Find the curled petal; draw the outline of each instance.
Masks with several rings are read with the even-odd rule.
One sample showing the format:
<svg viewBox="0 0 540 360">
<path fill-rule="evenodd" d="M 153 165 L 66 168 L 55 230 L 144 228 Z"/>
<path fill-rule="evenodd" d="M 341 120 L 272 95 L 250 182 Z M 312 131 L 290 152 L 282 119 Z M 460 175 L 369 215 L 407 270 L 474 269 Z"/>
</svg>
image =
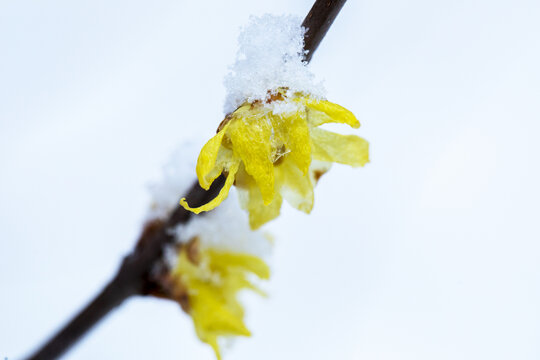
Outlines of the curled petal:
<svg viewBox="0 0 540 360">
<path fill-rule="evenodd" d="M 204 178 L 205 184 L 209 187 L 218 176 L 225 170 L 231 167 L 231 164 L 235 161 L 234 156 L 232 150 L 229 149 L 223 146 L 221 146 L 218 151 L 218 154 L 215 163 L 214 167 L 208 172 Z M 198 183 L 201 183 L 200 179 Z"/>
<path fill-rule="evenodd" d="M 354 166 L 362 166 L 369 162 L 369 143 L 364 139 L 354 135 L 342 135 L 317 128 L 311 129 L 312 147 L 312 155 L 314 159 L 325 161 L 334 162 Z"/>
<path fill-rule="evenodd" d="M 235 175 L 238 169 L 240 162 L 239 160 L 235 160 L 231 165 L 228 170 L 227 178 L 223 187 L 217 196 L 209 202 L 199 207 L 195 208 L 191 208 L 188 204 L 185 198 L 180 199 L 180 205 L 186 209 L 197 214 L 204 211 L 209 211 L 215 208 L 223 201 L 227 198 L 230 189 L 233 184 L 235 179 Z"/>
<path fill-rule="evenodd" d="M 344 123 L 354 128 L 358 128 L 361 125 L 352 112 L 337 104 L 323 100 L 306 99 L 305 103 L 308 109 L 308 120 L 311 125 L 316 127 L 326 123 Z"/>
<path fill-rule="evenodd" d="M 202 188 L 208 190 L 212 183 L 221 173 L 225 164 L 223 154 L 224 156 L 223 150 L 227 150 L 221 146 L 223 138 L 231 122 L 229 122 L 213 137 L 204 145 L 198 158 L 196 171 L 199 182 Z M 221 157 L 221 161 L 217 162 L 218 158 Z"/>
</svg>

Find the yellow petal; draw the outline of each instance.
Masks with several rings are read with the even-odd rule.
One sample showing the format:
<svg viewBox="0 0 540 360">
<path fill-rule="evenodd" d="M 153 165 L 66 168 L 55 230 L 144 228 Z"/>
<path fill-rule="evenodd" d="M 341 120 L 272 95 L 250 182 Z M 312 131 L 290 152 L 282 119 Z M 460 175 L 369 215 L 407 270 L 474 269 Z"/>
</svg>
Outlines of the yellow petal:
<svg viewBox="0 0 540 360">
<path fill-rule="evenodd" d="M 211 259 L 211 267 L 217 271 L 226 271 L 232 268 L 239 268 L 243 272 L 248 271 L 253 273 L 262 279 L 268 279 L 270 275 L 270 270 L 267 264 L 261 259 L 253 255 L 241 253 L 220 252 L 209 250 L 208 253 Z"/>
<path fill-rule="evenodd" d="M 249 117 L 236 118 L 232 121 L 229 130 L 230 137 L 233 145 L 234 156 L 240 158 L 244 165 L 246 172 L 252 176 L 260 189 L 264 204 L 269 204 L 274 197 L 274 172 L 272 158 L 272 151 L 270 139 L 272 132 L 272 128 L 269 120 L 266 115 L 260 116 L 252 113 Z"/>
<path fill-rule="evenodd" d="M 269 221 L 274 219 L 279 216 L 282 202 L 282 198 L 278 191 L 275 195 L 274 199 L 270 204 L 266 205 L 264 203 L 260 192 L 253 181 L 247 173 L 246 176 L 239 176 L 242 180 L 243 186 L 237 186 L 237 189 L 240 203 L 243 209 L 248 211 L 250 226 L 253 231 Z"/>
<path fill-rule="evenodd" d="M 213 181 L 220 175 L 223 170 L 224 162 L 216 163 L 217 158 L 220 151 L 223 138 L 231 122 L 229 122 L 213 137 L 203 146 L 199 155 L 197 163 L 196 171 L 201 187 L 208 190 Z"/>
<path fill-rule="evenodd" d="M 313 207 L 314 198 L 313 187 L 309 174 L 303 174 L 294 163 L 287 159 L 276 168 L 276 180 L 280 186 L 280 194 L 286 199 L 289 204 L 297 209 L 306 213 L 310 213 Z"/>
<path fill-rule="evenodd" d="M 213 349 L 216 355 L 217 359 L 221 359 L 219 348 L 217 340 L 218 336 L 250 336 L 251 334 L 244 324 L 242 317 L 229 310 L 222 301 L 218 300 L 220 298 L 218 290 L 212 290 L 208 287 L 203 286 L 198 288 L 192 289 L 196 295 L 189 296 L 189 300 L 191 308 L 190 313 L 193 320 L 198 337 L 204 342 L 208 343 Z"/>
<path fill-rule="evenodd" d="M 369 145 L 367 141 L 355 135 L 341 135 L 318 128 L 311 128 L 312 150 L 312 154 L 313 158 L 318 160 L 335 162 L 355 166 L 362 166 L 369 162 Z"/>
<path fill-rule="evenodd" d="M 337 104 L 324 100 L 317 100 L 309 98 L 305 98 L 305 103 L 308 109 L 308 121 L 311 126 L 318 126 L 327 123 L 344 123 L 354 128 L 358 128 L 361 125 L 352 112 Z"/>
<path fill-rule="evenodd" d="M 188 204 L 185 198 L 180 199 L 180 205 L 186 209 L 193 212 L 197 214 L 204 211 L 209 211 L 217 207 L 221 202 L 227 198 L 230 189 L 233 184 L 235 179 L 235 175 L 238 170 L 239 164 L 239 160 L 235 160 L 231 165 L 228 170 L 227 178 L 223 187 L 217 196 L 209 202 L 199 207 L 195 208 L 191 208 Z"/>
<path fill-rule="evenodd" d="M 199 261 L 193 262 L 188 256 L 188 249 L 184 246 L 180 252 L 177 265 L 172 274 L 174 279 L 179 282 L 182 289 L 187 292 L 189 307 L 187 311 L 193 320 L 197 335 L 202 341 L 210 345 L 214 350 L 217 358 L 221 359 L 218 343 L 218 338 L 224 336 L 247 336 L 251 335 L 244 322 L 244 310 L 237 298 L 238 292 L 244 289 L 252 289 L 261 293 L 248 279 L 249 275 L 254 274 L 262 278 L 269 278 L 269 268 L 263 260 L 252 255 L 241 253 L 234 253 L 212 249 L 199 249 Z"/>
<path fill-rule="evenodd" d="M 207 333 L 212 333 L 215 335 L 237 335 L 250 336 L 250 332 L 246 327 L 241 317 L 231 311 L 224 305 L 223 301 L 220 297 L 219 289 L 213 289 L 208 286 L 202 286 L 194 289 L 193 293 L 190 297 L 191 314 L 197 327 Z"/>
<path fill-rule="evenodd" d="M 267 222 L 279 216 L 282 200 L 281 196 L 278 191 L 272 203 L 268 205 L 264 205 L 263 199 L 254 179 L 246 171 L 243 165 L 241 164 L 236 177 L 236 187 L 241 207 L 248 212 L 250 225 L 251 229 L 255 230 Z"/>
<path fill-rule="evenodd" d="M 298 112 L 284 114 L 283 116 L 277 115 L 270 116 L 275 136 L 279 137 L 285 146 L 287 153 L 287 157 L 296 164 L 303 174 L 307 174 L 311 160 L 311 145 L 308 126 L 306 117 L 307 117 L 305 109 L 301 108 Z"/>
</svg>

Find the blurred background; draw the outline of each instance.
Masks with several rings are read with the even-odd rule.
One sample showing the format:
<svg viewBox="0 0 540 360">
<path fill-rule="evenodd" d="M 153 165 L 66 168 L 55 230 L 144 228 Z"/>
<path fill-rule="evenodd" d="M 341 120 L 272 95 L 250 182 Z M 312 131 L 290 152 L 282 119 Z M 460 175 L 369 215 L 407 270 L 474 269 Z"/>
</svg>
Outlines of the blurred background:
<svg viewBox="0 0 540 360">
<path fill-rule="evenodd" d="M 535 0 L 406 1 L 348 1 L 312 60 L 311 68 L 326 84 L 328 99 L 353 110 L 363 125 L 357 133 L 371 142 L 371 163 L 360 169 L 337 166 L 318 183 L 314 212 L 309 216 L 285 206 L 282 216 L 265 228 L 276 237 L 268 299 L 245 295 L 251 339 L 240 339 L 225 353 L 226 359 L 540 359 L 540 171 L 538 166 L 540 119 L 540 3 Z M 303 18 L 312 6 L 312 0 L 236 1 L 18 1 L 0 1 L 0 358 L 19 359 L 47 339 L 97 293 L 114 272 L 138 236 L 150 200 L 146 184 L 157 178 L 174 147 L 187 140 L 202 141 L 212 135 L 223 116 L 222 107 L 225 95 L 222 79 L 235 58 L 237 34 L 250 15 L 293 14 Z M 191 321 L 175 303 L 136 297 L 108 317 L 64 358 L 75 359 L 215 359 L 211 349 L 196 338 Z"/>
</svg>

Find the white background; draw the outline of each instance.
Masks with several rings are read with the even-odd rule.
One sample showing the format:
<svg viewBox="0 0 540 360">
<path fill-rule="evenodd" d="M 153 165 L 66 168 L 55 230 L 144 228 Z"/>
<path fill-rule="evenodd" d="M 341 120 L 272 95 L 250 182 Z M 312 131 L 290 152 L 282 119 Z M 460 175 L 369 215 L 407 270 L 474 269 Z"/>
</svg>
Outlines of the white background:
<svg viewBox="0 0 540 360">
<path fill-rule="evenodd" d="M 248 325 L 255 336 L 235 342 L 225 359 L 540 359 L 540 172 L 538 167 L 540 119 L 540 5 L 537 0 L 487 1 L 378 0 L 348 2 L 313 59 L 312 70 L 325 81 L 329 99 L 351 109 L 364 125 L 357 133 L 371 141 L 371 163 L 359 170 L 336 165 L 317 187 L 315 211 L 308 216 L 286 207 L 281 217 L 267 228 L 277 237 L 268 300 L 246 295 Z M 291 13 L 304 17 L 312 1 L 67 1 L 4 1 L 0 2 L 0 357 L 19 358 L 40 344 L 102 288 L 137 237 L 149 200 L 145 185 L 160 174 L 161 166 L 179 142 L 210 137 L 221 120 L 225 91 L 221 82 L 234 58 L 238 31 L 250 15 Z M 196 340 L 190 319 L 173 303 L 137 297 L 124 304 L 69 353 L 66 359 L 214 359 L 210 348 Z"/>
</svg>

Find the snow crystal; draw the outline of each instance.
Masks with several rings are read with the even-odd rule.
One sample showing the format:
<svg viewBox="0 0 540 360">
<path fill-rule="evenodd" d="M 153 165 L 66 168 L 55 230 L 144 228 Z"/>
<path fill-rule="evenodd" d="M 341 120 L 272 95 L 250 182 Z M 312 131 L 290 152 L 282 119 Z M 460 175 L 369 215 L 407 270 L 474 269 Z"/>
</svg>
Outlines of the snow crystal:
<svg viewBox="0 0 540 360">
<path fill-rule="evenodd" d="M 287 87 L 292 91 L 298 91 L 308 93 L 315 97 L 322 98 L 325 92 L 321 83 L 315 83 L 314 75 L 310 72 L 303 58 L 305 51 L 303 50 L 305 29 L 301 25 L 301 19 L 293 16 L 275 16 L 266 14 L 261 17 L 251 17 L 248 25 L 243 28 L 238 40 L 239 47 L 235 64 L 230 68 L 230 72 L 225 78 L 224 84 L 227 90 L 227 99 L 224 107 L 225 113 L 230 113 L 246 101 L 264 100 L 272 92 L 279 88 Z"/>
<path fill-rule="evenodd" d="M 299 112 L 302 107 L 299 103 L 293 101 L 289 101 L 285 100 L 286 101 L 273 101 L 270 103 L 265 105 L 271 109 L 271 110 L 274 115 L 282 115 L 293 114 Z"/>
</svg>

